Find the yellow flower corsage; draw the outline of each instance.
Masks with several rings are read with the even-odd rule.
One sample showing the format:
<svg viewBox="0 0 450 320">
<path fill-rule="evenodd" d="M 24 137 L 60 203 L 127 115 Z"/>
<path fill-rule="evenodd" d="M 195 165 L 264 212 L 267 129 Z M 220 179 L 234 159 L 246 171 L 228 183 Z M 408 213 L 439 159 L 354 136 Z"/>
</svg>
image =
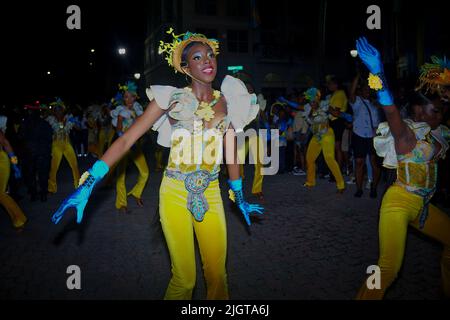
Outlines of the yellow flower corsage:
<svg viewBox="0 0 450 320">
<path fill-rule="evenodd" d="M 87 171 L 85 172 L 84 172 L 79 181 L 78 187 L 80 187 L 86 180 L 89 176 L 91 174 Z"/>
<path fill-rule="evenodd" d="M 371 73 L 370 74 L 368 80 L 368 84 L 371 89 L 378 91 L 383 89 L 383 82 L 380 77 Z"/>
<path fill-rule="evenodd" d="M 214 114 L 215 114 L 214 110 L 212 110 L 211 106 L 210 106 L 206 103 L 202 102 L 197 110 L 195 114 L 200 118 L 203 119 L 208 122 L 209 121 L 214 118 Z"/>
<path fill-rule="evenodd" d="M 18 164 L 18 158 L 15 156 L 11 157 L 10 160 L 11 164 L 16 165 Z"/>
</svg>

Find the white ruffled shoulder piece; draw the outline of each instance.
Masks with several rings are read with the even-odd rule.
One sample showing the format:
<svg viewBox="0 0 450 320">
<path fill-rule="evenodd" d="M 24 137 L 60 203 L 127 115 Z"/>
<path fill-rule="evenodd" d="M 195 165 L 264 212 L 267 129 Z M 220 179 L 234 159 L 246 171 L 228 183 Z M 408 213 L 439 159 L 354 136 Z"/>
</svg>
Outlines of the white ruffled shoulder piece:
<svg viewBox="0 0 450 320">
<path fill-rule="evenodd" d="M 147 89 L 146 92 L 149 101 L 155 100 L 159 107 L 163 110 L 168 110 L 170 105 L 169 102 L 174 91 L 180 89 L 170 86 L 166 86 L 154 85 Z M 165 114 L 159 118 L 152 127 L 153 131 L 158 131 L 157 143 L 165 147 L 170 147 L 172 130 L 169 120 L 168 116 L 169 115 Z"/>
<path fill-rule="evenodd" d="M 431 133 L 436 140 L 440 143 L 442 147 L 438 156 L 439 158 L 443 158 L 444 159 L 449 148 L 450 136 L 450 130 L 447 126 L 441 125 L 437 128 L 437 129 L 432 131 Z"/>
<path fill-rule="evenodd" d="M 115 127 L 117 127 L 118 115 L 124 116 L 122 115 L 125 110 L 125 107 L 121 105 L 120 105 L 113 110 L 110 113 L 112 120 L 112 125 Z"/>
<path fill-rule="evenodd" d="M 136 101 L 135 103 L 134 101 L 133 108 L 135 112 L 138 117 L 142 115 L 144 113 L 142 105 L 138 102 Z"/>
<path fill-rule="evenodd" d="M 380 157 L 384 158 L 383 162 L 383 166 L 390 169 L 395 169 L 398 167 L 398 163 L 397 156 L 395 148 L 395 142 L 387 122 L 382 122 L 379 126 L 377 130 L 377 135 L 374 139 L 374 147 L 377 153 Z M 425 140 L 427 135 L 429 134 L 431 130 L 430 126 L 426 123 L 422 122 L 415 122 L 409 119 L 405 119 L 404 121 L 408 126 L 415 134 L 417 141 Z"/>
<path fill-rule="evenodd" d="M 46 120 L 50 125 L 54 131 L 56 131 L 60 129 L 59 126 L 59 124 L 57 120 L 54 116 L 51 115 L 46 118 Z"/>
<path fill-rule="evenodd" d="M 0 116 L 0 131 L 5 132 L 6 132 L 7 126 L 7 117 L 5 116 Z"/>
<path fill-rule="evenodd" d="M 238 79 L 227 75 L 224 79 L 221 86 L 221 91 L 227 102 L 227 106 L 228 118 L 236 131 L 236 132 L 243 131 L 246 126 L 258 116 L 260 108 L 257 102 L 257 95 L 249 93 L 244 83 Z"/>
</svg>

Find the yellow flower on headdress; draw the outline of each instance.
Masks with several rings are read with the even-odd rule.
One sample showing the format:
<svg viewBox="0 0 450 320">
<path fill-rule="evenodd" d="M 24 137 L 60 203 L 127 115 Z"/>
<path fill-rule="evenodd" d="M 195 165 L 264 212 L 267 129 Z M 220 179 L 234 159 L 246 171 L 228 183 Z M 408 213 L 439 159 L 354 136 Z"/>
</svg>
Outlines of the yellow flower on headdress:
<svg viewBox="0 0 450 320">
<path fill-rule="evenodd" d="M 158 49 L 158 54 L 165 54 L 165 59 L 171 67 L 175 68 L 175 72 L 179 72 L 184 73 L 184 72 L 181 66 L 181 57 L 184 49 L 189 43 L 194 42 L 201 42 L 210 46 L 216 56 L 219 54 L 219 42 L 215 39 L 209 39 L 203 34 L 187 32 L 182 34 L 176 35 L 173 28 L 171 28 L 165 32 L 173 36 L 172 42 L 166 43 L 160 40 L 160 45 Z"/>
<path fill-rule="evenodd" d="M 380 77 L 371 73 L 370 74 L 368 80 L 368 84 L 371 89 L 378 91 L 383 89 L 383 83 Z"/>
</svg>

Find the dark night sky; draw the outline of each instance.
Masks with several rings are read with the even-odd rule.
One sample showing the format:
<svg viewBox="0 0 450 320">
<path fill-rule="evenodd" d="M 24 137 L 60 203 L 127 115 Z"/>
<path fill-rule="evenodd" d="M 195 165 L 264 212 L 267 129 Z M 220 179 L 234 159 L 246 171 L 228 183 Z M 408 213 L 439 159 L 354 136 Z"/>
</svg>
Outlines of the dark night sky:
<svg viewBox="0 0 450 320">
<path fill-rule="evenodd" d="M 29 101 L 43 95 L 59 95 L 69 97 L 83 103 L 86 97 L 94 95 L 104 98 L 103 95 L 114 89 L 121 80 L 120 75 L 124 71 L 131 75 L 135 72 L 143 73 L 144 44 L 146 28 L 144 5 L 142 1 L 127 1 L 125 5 L 118 3 L 103 2 L 83 1 L 63 1 L 13 2 L 0 10 L 2 44 L 2 74 L 8 77 L 3 79 L 3 89 L 0 104 Z M 67 30 L 66 21 L 69 16 L 66 12 L 67 7 L 72 4 L 79 5 L 81 10 L 81 30 Z M 125 46 L 129 52 L 125 58 L 118 56 L 117 51 L 118 46 Z M 47 76 L 48 69 L 52 72 L 51 77 Z M 96 50 L 93 55 L 90 51 L 91 47 Z M 93 62 L 93 68 L 88 64 Z"/>
<path fill-rule="evenodd" d="M 132 76 L 136 71 L 143 75 L 144 45 L 146 33 L 146 14 L 151 6 L 151 0 L 131 0 L 123 2 L 75 0 L 45 1 L 17 1 L 2 2 L 0 9 L 1 62 L 2 86 L 0 105 L 22 104 L 31 102 L 44 96 L 50 97 L 59 96 L 73 103 L 87 104 L 92 96 L 105 101 L 113 95 L 118 83 L 123 81 L 123 75 Z M 318 3 L 293 0 L 280 0 L 276 2 L 265 0 L 259 0 L 260 13 L 263 24 L 276 31 L 275 35 L 287 34 L 287 37 L 271 37 L 270 43 L 279 38 L 293 51 L 311 55 L 314 54 L 318 36 L 317 21 Z M 326 56 L 335 56 L 342 46 L 346 51 L 353 45 L 354 39 L 364 31 L 377 45 L 383 41 L 381 32 L 368 32 L 364 28 L 366 5 L 376 3 L 391 11 L 392 1 L 386 0 L 338 1 L 329 1 L 329 10 L 327 26 L 327 45 Z M 425 46 L 427 57 L 432 53 L 443 54 L 448 50 L 448 11 L 444 10 L 443 1 L 429 0 L 426 6 L 408 3 L 404 9 L 410 11 L 403 23 L 403 28 L 413 30 L 401 42 L 414 47 L 415 41 L 414 32 L 415 21 L 418 15 L 426 16 L 426 23 L 428 30 Z M 78 4 L 81 9 L 81 30 L 67 30 L 66 23 L 68 16 L 66 9 L 70 4 Z M 278 20 L 273 17 L 277 14 L 288 21 L 287 27 L 279 29 Z M 126 57 L 119 57 L 116 50 L 120 46 L 127 47 L 128 53 Z M 285 11 L 281 10 L 282 6 L 286 6 L 290 9 Z M 91 55 L 90 48 L 95 48 L 96 52 Z M 46 75 L 48 70 L 52 72 L 51 76 Z M 140 85 L 144 86 L 144 82 L 141 77 Z M 290 16 L 283 16 L 287 11 Z M 91 61 L 94 67 L 88 66 Z"/>
</svg>

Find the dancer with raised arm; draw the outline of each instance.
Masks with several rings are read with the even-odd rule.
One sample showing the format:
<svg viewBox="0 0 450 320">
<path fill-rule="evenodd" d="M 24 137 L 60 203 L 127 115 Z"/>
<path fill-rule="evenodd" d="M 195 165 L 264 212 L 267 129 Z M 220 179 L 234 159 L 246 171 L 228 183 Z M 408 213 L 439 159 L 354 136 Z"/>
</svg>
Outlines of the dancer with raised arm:
<svg viewBox="0 0 450 320">
<path fill-rule="evenodd" d="M 360 57 L 369 70 L 369 86 L 377 92 L 378 102 L 382 105 L 387 121 L 378 127 L 378 136 L 374 138 L 374 145 L 378 155 L 384 158 L 383 165 L 388 168 L 397 168 L 397 180 L 385 193 L 380 210 L 379 233 L 380 254 L 378 264 L 381 271 L 381 287 L 372 289 L 364 282 L 357 296 L 358 299 L 382 299 L 386 291 L 395 279 L 401 267 L 405 250 L 405 246 L 408 226 L 412 226 L 424 234 L 442 243 L 444 248 L 441 260 L 441 268 L 444 293 L 450 297 L 450 217 L 436 207 L 429 203 L 436 189 L 437 167 L 438 160 L 445 156 L 450 138 L 449 128 L 441 125 L 442 117 L 442 102 L 438 91 L 432 90 L 427 93 L 416 92 L 411 99 L 410 103 L 411 119 L 405 120 L 401 118 L 399 110 L 395 105 L 385 77 L 383 64 L 380 53 L 364 38 L 360 38 L 357 42 L 357 49 Z"/>
</svg>

